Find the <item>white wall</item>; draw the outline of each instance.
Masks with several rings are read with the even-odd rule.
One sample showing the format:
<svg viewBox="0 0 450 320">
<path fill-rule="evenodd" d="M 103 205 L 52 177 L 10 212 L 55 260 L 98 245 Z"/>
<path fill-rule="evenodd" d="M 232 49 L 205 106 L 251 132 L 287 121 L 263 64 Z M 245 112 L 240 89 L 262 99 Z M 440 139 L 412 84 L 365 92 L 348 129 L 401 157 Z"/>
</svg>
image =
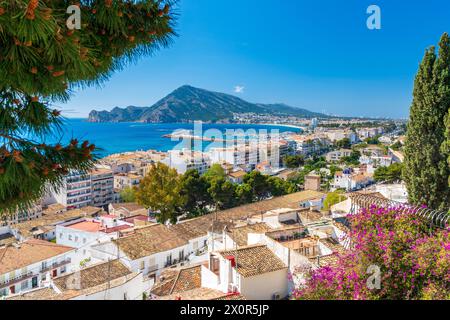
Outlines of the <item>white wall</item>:
<svg viewBox="0 0 450 320">
<path fill-rule="evenodd" d="M 142 300 L 144 291 L 143 284 L 143 277 L 141 272 L 127 282 L 121 285 L 113 287 L 106 291 L 105 290 L 91 294 L 79 296 L 70 300 Z"/>
<path fill-rule="evenodd" d="M 283 269 L 272 272 L 266 273 L 259 275 L 245 278 L 241 276 L 240 283 L 240 293 L 249 300 L 272 300 L 275 293 L 279 294 L 283 298 L 288 296 L 288 269 Z"/>
</svg>

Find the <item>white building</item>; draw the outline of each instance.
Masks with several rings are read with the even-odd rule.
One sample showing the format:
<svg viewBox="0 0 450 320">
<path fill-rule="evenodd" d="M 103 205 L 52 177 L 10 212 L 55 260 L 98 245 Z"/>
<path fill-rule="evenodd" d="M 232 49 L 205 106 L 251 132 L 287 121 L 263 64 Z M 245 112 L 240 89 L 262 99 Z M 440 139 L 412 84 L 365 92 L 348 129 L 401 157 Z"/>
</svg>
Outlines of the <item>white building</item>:
<svg viewBox="0 0 450 320">
<path fill-rule="evenodd" d="M 107 242 L 118 238 L 122 232 L 132 229 L 134 225 L 119 220 L 114 216 L 105 215 L 95 219 L 89 219 L 85 218 L 61 224 L 56 226 L 56 240 L 57 244 L 78 248 L 83 248 L 91 244 L 101 242 Z"/>
<path fill-rule="evenodd" d="M 205 173 L 211 166 L 211 162 L 209 158 L 208 154 L 201 152 L 184 149 L 180 150 L 170 150 L 167 157 L 162 162 L 172 168 L 176 169 L 179 174 L 183 174 L 187 171 L 193 169 L 197 170 L 201 174 Z"/>
<path fill-rule="evenodd" d="M 102 207 L 106 206 L 109 204 L 114 202 L 114 178 L 112 170 L 106 168 L 98 167 L 91 171 L 91 206 Z"/>
<path fill-rule="evenodd" d="M 4 215 L 2 220 L 0 220 L 0 226 L 5 225 L 13 225 L 24 222 L 32 220 L 37 219 L 42 216 L 43 210 L 41 203 L 36 203 L 36 204 L 26 209 L 17 210 L 14 214 Z"/>
<path fill-rule="evenodd" d="M 36 289 L 17 295 L 9 297 L 8 300 L 143 300 L 144 284 L 142 274 L 131 271 L 118 260 L 114 260 L 85 268 L 78 272 L 69 274 L 46 281 L 44 288 Z"/>
<path fill-rule="evenodd" d="M 65 177 L 63 182 L 63 186 L 56 192 L 52 192 L 55 200 L 60 204 L 64 205 L 68 210 L 73 209 L 81 208 L 90 205 L 92 201 L 91 179 L 90 174 L 82 173 L 78 171 L 73 171 Z"/>
<path fill-rule="evenodd" d="M 288 267 L 266 246 L 260 244 L 242 247 L 232 250 L 221 251 L 210 253 L 208 267 L 202 266 L 201 273 L 201 287 L 218 290 L 225 293 L 239 293 L 249 300 L 277 300 L 282 299 L 288 296 Z"/>
<path fill-rule="evenodd" d="M 115 174 L 114 177 L 114 189 L 121 190 L 122 190 L 127 187 L 130 188 L 138 186 L 143 177 L 143 176 L 137 174 L 133 172 L 128 172 L 130 173 L 123 173 Z"/>
<path fill-rule="evenodd" d="M 352 150 L 350 149 L 339 149 L 341 150 L 332 151 L 326 154 L 326 160 L 329 162 L 339 162 L 341 161 L 343 157 L 347 157 L 351 156 L 352 152 Z"/>
<path fill-rule="evenodd" d="M 144 276 L 151 276 L 159 274 L 164 268 L 180 264 L 185 262 L 192 249 L 186 239 L 182 238 L 180 234 L 171 230 L 166 225 L 158 224 L 144 227 L 135 230 L 135 232 L 127 236 L 114 240 L 111 242 L 92 246 L 92 256 L 103 261 L 119 257 L 120 260 L 132 270 L 136 272 L 142 272 Z"/>
<path fill-rule="evenodd" d="M 347 191 L 354 191 L 362 189 L 374 183 L 373 175 L 365 172 L 354 173 L 349 169 L 347 169 L 342 172 L 336 172 L 334 179 L 332 183 L 332 189 L 344 189 Z"/>
<path fill-rule="evenodd" d="M 56 277 L 70 271 L 75 270 L 81 259 L 75 249 L 70 247 L 58 245 L 50 242 L 35 239 L 31 239 L 20 243 L 11 245 L 0 248 L 0 296 L 5 296 L 18 293 L 42 286 L 42 281 L 49 277 Z"/>
</svg>

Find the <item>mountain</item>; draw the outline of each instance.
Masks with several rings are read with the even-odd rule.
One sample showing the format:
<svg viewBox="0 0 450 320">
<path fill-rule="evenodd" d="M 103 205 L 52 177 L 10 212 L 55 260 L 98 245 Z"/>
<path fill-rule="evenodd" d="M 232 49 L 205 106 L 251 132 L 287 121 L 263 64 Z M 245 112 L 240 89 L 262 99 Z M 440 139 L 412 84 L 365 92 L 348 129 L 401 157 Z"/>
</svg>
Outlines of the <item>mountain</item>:
<svg viewBox="0 0 450 320">
<path fill-rule="evenodd" d="M 191 122 L 194 120 L 200 120 L 206 122 L 214 122 L 231 120 L 234 114 L 248 113 L 278 115 L 289 115 L 309 118 L 316 117 L 329 117 L 323 114 L 312 112 L 305 109 L 297 108 L 282 104 L 257 104 L 251 103 L 234 96 L 222 93 L 214 92 L 186 85 L 177 89 L 150 107 L 141 107 L 131 106 L 124 108 L 116 107 L 110 111 L 91 111 L 89 115 L 89 121 L 94 122 L 141 122 L 160 123 Z"/>
</svg>

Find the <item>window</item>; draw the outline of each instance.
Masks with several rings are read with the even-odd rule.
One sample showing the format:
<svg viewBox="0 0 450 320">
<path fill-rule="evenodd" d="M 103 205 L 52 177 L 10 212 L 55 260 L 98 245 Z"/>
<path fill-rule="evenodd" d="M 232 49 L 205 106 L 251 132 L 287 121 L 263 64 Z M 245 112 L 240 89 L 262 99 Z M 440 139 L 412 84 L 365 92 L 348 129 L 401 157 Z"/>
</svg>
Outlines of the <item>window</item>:
<svg viewBox="0 0 450 320">
<path fill-rule="evenodd" d="M 75 242 L 78 242 L 78 236 L 75 236 Z"/>
<path fill-rule="evenodd" d="M 184 250 L 181 250 L 179 253 L 179 261 L 183 261 L 184 259 Z"/>
<path fill-rule="evenodd" d="M 66 266 L 62 266 L 60 269 L 60 273 L 62 274 L 66 272 Z"/>
<path fill-rule="evenodd" d="M 47 262 L 45 261 L 44 260 L 41 264 L 41 269 L 46 269 L 47 267 Z"/>
<path fill-rule="evenodd" d="M 141 261 L 140 264 L 140 270 L 144 270 L 145 268 L 145 261 Z"/>
<path fill-rule="evenodd" d="M 195 241 L 193 244 L 193 249 L 196 250 L 198 249 L 198 241 Z"/>
<path fill-rule="evenodd" d="M 86 244 L 86 240 L 87 242 L 86 238 L 83 238 L 83 244 Z"/>
<path fill-rule="evenodd" d="M 59 236 L 60 239 L 64 238 L 63 237 L 63 233 L 60 233 Z"/>
<path fill-rule="evenodd" d="M 27 289 L 28 287 L 28 280 L 24 281 L 21 283 L 21 289 L 22 291 Z"/>
<path fill-rule="evenodd" d="M 72 241 L 72 235 L 69 235 L 68 237 L 69 241 Z"/>
</svg>

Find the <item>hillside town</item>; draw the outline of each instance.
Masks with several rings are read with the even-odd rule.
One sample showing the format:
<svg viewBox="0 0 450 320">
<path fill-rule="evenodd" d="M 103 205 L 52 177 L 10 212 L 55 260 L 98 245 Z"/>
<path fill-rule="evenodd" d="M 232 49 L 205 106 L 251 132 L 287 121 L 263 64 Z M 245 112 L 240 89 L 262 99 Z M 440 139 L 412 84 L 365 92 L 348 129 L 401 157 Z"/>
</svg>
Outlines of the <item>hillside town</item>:
<svg viewBox="0 0 450 320">
<path fill-rule="evenodd" d="M 315 118 L 304 133 L 284 133 L 276 145 L 277 152 L 259 152 L 270 150 L 275 143 L 257 144 L 248 143 L 232 147 L 214 148 L 207 151 L 173 150 L 168 152 L 140 151 L 115 154 L 99 160 L 94 169 L 88 172 L 71 171 L 65 178 L 63 186 L 50 192 L 30 209 L 19 211 L 3 220 L 0 230 L 0 296 L 4 299 L 33 299 L 70 300 L 84 299 L 167 300 L 197 299 L 202 300 L 276 300 L 289 298 L 295 288 L 302 283 L 306 271 L 334 263 L 337 253 L 347 251 L 345 216 L 351 213 L 353 192 L 372 194 L 385 199 L 406 203 L 407 195 L 400 176 L 385 182 L 376 177 L 376 171 L 402 162 L 401 148 L 403 137 L 398 126 L 361 128 L 323 128 Z M 181 175 L 193 170 L 202 175 L 215 166 L 222 167 L 228 181 L 236 185 L 242 185 L 247 174 L 254 172 L 292 182 L 299 188 L 292 193 L 280 196 L 269 195 L 254 202 L 218 211 L 210 208 L 206 214 L 195 217 L 180 216 L 175 223 L 161 222 L 156 219 L 157 213 L 150 208 L 122 198 L 125 190 L 135 190 L 153 167 L 162 162 Z M 339 195 L 339 199 L 331 202 L 332 195 Z"/>
</svg>

